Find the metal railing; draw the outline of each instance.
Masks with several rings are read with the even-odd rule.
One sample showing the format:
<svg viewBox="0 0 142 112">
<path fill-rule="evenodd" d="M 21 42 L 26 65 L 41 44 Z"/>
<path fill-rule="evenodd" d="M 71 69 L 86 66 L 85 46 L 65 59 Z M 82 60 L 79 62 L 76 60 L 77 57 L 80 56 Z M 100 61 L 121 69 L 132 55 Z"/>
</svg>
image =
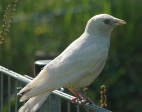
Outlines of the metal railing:
<svg viewBox="0 0 142 112">
<path fill-rule="evenodd" d="M 7 69 L 7 68 L 0 66 L 0 112 L 17 112 L 21 105 L 23 105 L 24 104 L 19 102 L 19 97 L 17 97 L 17 95 L 18 89 L 24 86 L 32 80 L 32 78 L 26 75 L 27 76 L 23 76 L 17 73 Z M 75 102 L 75 104 L 72 104 L 71 101 L 75 97 L 63 92 L 62 89 L 60 90 L 54 90 L 52 93 L 45 102 L 42 106 L 38 111 L 39 112 L 63 112 L 63 110 L 67 112 L 112 112 L 108 110 L 95 105 L 85 104 L 83 105 L 79 102 Z M 75 110 L 72 110 L 72 108 L 74 105 Z M 67 110 L 64 110 L 65 109 Z"/>
</svg>

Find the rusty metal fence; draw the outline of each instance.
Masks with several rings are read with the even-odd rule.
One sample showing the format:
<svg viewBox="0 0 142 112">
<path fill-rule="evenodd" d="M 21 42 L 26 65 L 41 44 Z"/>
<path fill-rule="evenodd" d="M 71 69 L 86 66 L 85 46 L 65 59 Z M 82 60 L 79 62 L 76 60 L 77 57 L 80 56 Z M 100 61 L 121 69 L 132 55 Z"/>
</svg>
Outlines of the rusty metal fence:
<svg viewBox="0 0 142 112">
<path fill-rule="evenodd" d="M 23 105 L 23 103 L 19 102 L 19 98 L 17 95 L 18 89 L 22 89 L 20 88 L 26 85 L 25 84 L 29 83 L 32 79 L 32 78 L 26 75 L 27 76 L 23 76 L 4 67 L 0 66 L 0 112 L 17 112 L 21 105 Z M 64 92 L 63 93 L 63 89 L 59 90 L 57 90 L 53 91 L 51 95 L 48 98 L 42 106 L 38 111 L 39 112 L 112 112 L 108 110 L 95 105 L 85 104 L 86 105 L 81 105 L 81 103 L 79 102 L 74 103 L 76 104 L 72 104 L 71 101 L 75 97 L 68 94 Z M 72 109 L 73 105 L 75 109 L 75 110 Z"/>
</svg>

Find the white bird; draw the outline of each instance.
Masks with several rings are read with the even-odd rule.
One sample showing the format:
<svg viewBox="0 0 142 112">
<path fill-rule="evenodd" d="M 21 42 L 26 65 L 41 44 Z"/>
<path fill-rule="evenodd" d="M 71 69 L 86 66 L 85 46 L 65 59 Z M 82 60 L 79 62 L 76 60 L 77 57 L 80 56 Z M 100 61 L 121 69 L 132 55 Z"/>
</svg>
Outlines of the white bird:
<svg viewBox="0 0 142 112">
<path fill-rule="evenodd" d="M 18 93 L 23 95 L 20 100 L 21 101 L 29 100 L 19 109 L 19 112 L 35 112 L 43 103 L 53 90 L 57 89 L 61 87 L 66 87 L 72 92 L 79 98 L 91 101 L 86 97 L 79 91 L 81 87 L 85 87 L 91 84 L 101 72 L 104 67 L 108 54 L 110 43 L 110 35 L 115 26 L 123 24 L 126 24 L 126 22 L 120 19 L 119 19 L 107 14 L 100 14 L 91 18 L 88 22 L 85 29 L 84 33 L 77 39 L 73 42 L 57 57 L 45 66 L 43 70 L 39 73 L 37 77 L 33 80 Z"/>
</svg>

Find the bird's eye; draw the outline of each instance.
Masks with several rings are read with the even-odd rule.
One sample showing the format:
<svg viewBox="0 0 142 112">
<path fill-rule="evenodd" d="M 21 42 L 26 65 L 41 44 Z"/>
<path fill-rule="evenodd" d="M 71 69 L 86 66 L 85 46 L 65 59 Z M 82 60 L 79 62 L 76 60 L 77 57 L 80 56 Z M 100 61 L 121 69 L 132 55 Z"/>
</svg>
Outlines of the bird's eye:
<svg viewBox="0 0 142 112">
<path fill-rule="evenodd" d="M 109 24 L 109 19 L 105 19 L 104 22 L 105 24 Z"/>
</svg>

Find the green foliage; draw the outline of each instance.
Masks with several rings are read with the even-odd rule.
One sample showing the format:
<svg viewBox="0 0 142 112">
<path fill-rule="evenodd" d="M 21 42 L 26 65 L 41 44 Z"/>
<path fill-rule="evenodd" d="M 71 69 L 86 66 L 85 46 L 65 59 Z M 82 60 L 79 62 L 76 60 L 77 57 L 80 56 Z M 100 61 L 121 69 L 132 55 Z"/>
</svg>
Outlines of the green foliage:
<svg viewBox="0 0 142 112">
<path fill-rule="evenodd" d="M 104 84 L 107 86 L 108 106 L 109 109 L 116 112 L 131 111 L 138 112 L 142 111 L 141 103 L 142 93 L 141 83 L 142 79 L 142 72 L 141 67 L 142 57 L 141 59 L 142 54 L 141 50 L 142 44 L 141 32 L 142 26 L 142 12 L 141 14 L 142 6 L 142 0 L 100 0 L 102 1 L 94 0 L 82 0 L 78 1 L 68 0 L 33 0 L 29 0 L 25 1 L 19 1 L 17 10 L 15 18 L 10 31 L 9 36 L 5 38 L 5 42 L 0 49 L 0 63 L 1 65 L 20 73 L 33 74 L 33 66 L 35 59 L 36 61 L 35 55 L 36 51 L 53 52 L 61 53 L 70 43 L 81 35 L 88 19 L 97 14 L 102 13 L 107 13 L 119 18 L 126 20 L 127 25 L 118 27 L 114 30 L 111 36 L 111 43 L 110 50 L 107 62 L 105 68 L 99 77 L 95 80 L 93 84 L 89 87 L 88 96 L 92 99 L 99 105 L 100 96 L 99 95 L 101 85 Z M 3 0 L 0 5 L 0 17 L 3 19 L 4 11 L 9 3 L 9 0 Z M 2 20 L 0 20 L 0 24 L 2 25 Z"/>
</svg>

